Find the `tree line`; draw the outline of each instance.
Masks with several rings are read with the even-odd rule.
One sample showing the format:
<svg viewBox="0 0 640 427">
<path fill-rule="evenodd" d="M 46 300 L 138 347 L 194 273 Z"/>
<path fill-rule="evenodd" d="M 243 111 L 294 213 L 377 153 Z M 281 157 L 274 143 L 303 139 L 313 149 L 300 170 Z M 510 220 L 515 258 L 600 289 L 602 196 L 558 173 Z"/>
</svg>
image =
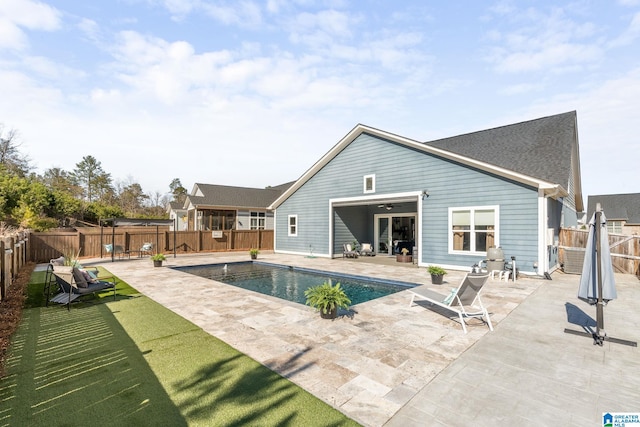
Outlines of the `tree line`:
<svg viewBox="0 0 640 427">
<path fill-rule="evenodd" d="M 101 163 L 91 155 L 84 156 L 70 172 L 56 167 L 45 170 L 42 175 L 34 174 L 30 159 L 20 151 L 18 132 L 12 129 L 7 130 L 0 123 L 0 221 L 8 226 L 27 228 L 39 231 L 85 223 L 98 224 L 100 219 L 119 217 L 144 218 L 167 218 L 166 206 L 171 201 L 184 202 L 187 192 L 178 178 L 173 179 L 169 185 L 169 193 L 162 194 L 157 191 L 151 194 L 144 193 L 140 184 L 131 180 L 115 182 L 109 173 L 103 170 Z"/>
</svg>

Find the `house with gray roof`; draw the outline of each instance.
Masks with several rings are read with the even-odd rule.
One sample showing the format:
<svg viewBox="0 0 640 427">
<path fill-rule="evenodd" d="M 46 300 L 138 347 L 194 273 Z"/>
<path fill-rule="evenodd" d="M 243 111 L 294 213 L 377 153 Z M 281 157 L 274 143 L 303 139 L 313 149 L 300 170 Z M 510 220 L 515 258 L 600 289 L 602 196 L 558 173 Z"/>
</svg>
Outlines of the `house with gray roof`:
<svg viewBox="0 0 640 427">
<path fill-rule="evenodd" d="M 500 248 L 508 261 L 514 256 L 522 273 L 550 272 L 558 267 L 558 235 L 561 227 L 577 227 L 578 213 L 583 211 L 576 111 L 427 142 L 418 141 L 360 124 L 355 127 L 310 168 L 270 206 L 275 210 L 275 252 L 307 255 L 311 250 L 315 256 L 342 257 L 344 242 L 372 243 L 377 256 L 393 256 L 405 247 L 420 266 L 434 264 L 453 269 L 466 269 L 488 257 L 489 249 Z"/>
<path fill-rule="evenodd" d="M 630 235 L 640 235 L 640 193 L 631 193 L 628 194 L 594 195 L 588 197 L 587 222 L 592 216 L 596 209 L 596 205 L 599 203 L 604 214 L 607 220 L 607 228 L 609 233 L 616 233 Z"/>
<path fill-rule="evenodd" d="M 187 216 L 187 211 L 180 202 L 172 201 L 167 204 L 166 209 L 170 219 L 174 220 L 176 231 L 185 231 L 188 229 Z M 173 231 L 173 224 L 170 228 L 171 231 Z"/>
<path fill-rule="evenodd" d="M 213 231 L 218 230 L 247 230 L 274 229 L 273 212 L 269 207 L 292 183 L 284 184 L 275 187 L 253 188 L 219 185 L 196 183 L 191 191 L 186 197 L 183 208 L 186 212 L 186 218 L 187 230 Z"/>
</svg>

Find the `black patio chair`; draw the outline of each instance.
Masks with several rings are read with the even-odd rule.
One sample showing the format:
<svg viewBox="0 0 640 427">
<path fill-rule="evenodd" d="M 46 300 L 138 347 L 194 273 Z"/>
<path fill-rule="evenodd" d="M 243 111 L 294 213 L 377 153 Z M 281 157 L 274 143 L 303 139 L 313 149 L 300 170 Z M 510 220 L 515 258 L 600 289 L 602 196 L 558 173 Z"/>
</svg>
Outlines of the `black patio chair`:
<svg viewBox="0 0 640 427">
<path fill-rule="evenodd" d="M 108 290 L 113 289 L 113 298 L 116 299 L 116 282 L 113 276 L 110 280 L 100 279 L 88 280 L 79 269 L 74 267 L 71 271 L 52 271 L 60 292 L 49 301 L 61 304 L 66 304 L 69 311 L 70 309 L 70 303 L 83 296 L 90 295 Z"/>
</svg>

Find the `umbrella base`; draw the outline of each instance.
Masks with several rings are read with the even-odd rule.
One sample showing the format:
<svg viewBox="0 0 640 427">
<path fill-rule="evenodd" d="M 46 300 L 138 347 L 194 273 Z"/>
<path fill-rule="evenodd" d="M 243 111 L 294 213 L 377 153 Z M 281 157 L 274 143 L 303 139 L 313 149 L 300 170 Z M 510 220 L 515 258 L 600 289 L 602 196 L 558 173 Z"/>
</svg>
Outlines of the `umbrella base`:
<svg viewBox="0 0 640 427">
<path fill-rule="evenodd" d="M 604 335 L 599 335 L 596 333 L 592 333 L 580 331 L 577 331 L 565 328 L 564 332 L 566 333 L 593 338 L 594 342 L 593 344 L 596 345 L 603 346 L 604 341 L 635 347 L 637 347 L 637 342 L 630 341 L 611 337 Z"/>
</svg>

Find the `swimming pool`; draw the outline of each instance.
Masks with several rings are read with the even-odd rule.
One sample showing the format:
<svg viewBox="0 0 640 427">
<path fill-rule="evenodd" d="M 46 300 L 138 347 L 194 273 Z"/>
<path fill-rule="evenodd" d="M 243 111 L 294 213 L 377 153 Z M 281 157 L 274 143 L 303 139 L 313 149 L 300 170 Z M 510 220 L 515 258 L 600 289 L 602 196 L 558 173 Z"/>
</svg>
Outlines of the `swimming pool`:
<svg viewBox="0 0 640 427">
<path fill-rule="evenodd" d="M 413 283 L 375 279 L 360 276 L 344 275 L 330 272 L 258 262 L 239 262 L 241 263 L 215 264 L 181 267 L 174 267 L 174 269 L 264 294 L 303 304 L 307 301 L 303 292 L 310 287 L 318 285 L 330 280 L 334 284 L 339 282 L 353 305 L 368 301 L 398 292 L 417 285 Z"/>
</svg>

